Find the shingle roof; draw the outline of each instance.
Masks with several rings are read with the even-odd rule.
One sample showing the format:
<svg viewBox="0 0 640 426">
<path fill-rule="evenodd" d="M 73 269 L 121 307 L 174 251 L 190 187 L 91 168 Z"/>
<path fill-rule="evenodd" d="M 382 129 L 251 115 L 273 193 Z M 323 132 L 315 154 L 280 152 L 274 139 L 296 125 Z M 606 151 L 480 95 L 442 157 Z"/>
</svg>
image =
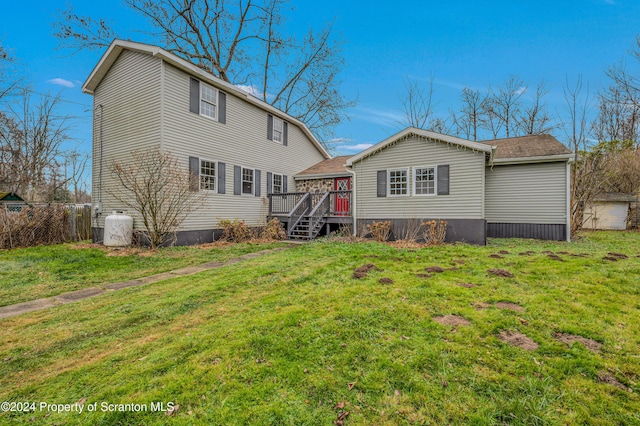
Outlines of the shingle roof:
<svg viewBox="0 0 640 426">
<path fill-rule="evenodd" d="M 314 175 L 329 175 L 342 174 L 348 177 L 350 174 L 344 166 L 347 159 L 353 156 L 339 156 L 330 159 L 324 160 L 297 174 L 295 176 Z"/>
<path fill-rule="evenodd" d="M 571 154 L 571 151 L 561 143 L 554 137 L 550 135 L 543 134 L 493 140 L 482 141 L 482 143 L 495 146 L 497 147 L 494 157 L 496 159 L 534 157 L 539 157 L 556 155 Z"/>
</svg>

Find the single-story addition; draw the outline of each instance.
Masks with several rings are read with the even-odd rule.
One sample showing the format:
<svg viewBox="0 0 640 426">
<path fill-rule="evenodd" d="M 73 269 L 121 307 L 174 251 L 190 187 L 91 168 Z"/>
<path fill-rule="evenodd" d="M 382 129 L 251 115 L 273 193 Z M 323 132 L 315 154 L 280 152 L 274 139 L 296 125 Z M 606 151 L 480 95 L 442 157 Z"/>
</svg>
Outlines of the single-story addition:
<svg viewBox="0 0 640 426">
<path fill-rule="evenodd" d="M 604 193 L 595 197 L 594 200 L 585 208 L 583 227 L 587 229 L 618 230 L 626 230 L 629 219 L 630 205 L 638 200 L 639 198 L 630 194 L 614 193 Z"/>
<path fill-rule="evenodd" d="M 569 162 L 573 157 L 570 151 L 551 136 L 543 135 L 479 142 L 470 141 L 415 128 L 408 128 L 355 155 L 332 158 L 304 123 L 159 47 L 115 39 L 83 85 L 83 92 L 93 95 L 93 240 L 102 241 L 106 213 L 124 208 L 111 194 L 119 182 L 108 170 L 111 164 L 128 160 L 133 150 L 153 148 L 171 152 L 191 175 L 190 190 L 206 192 L 203 207 L 191 214 L 177 231 L 177 245 L 210 242 L 220 235 L 220 220 L 241 219 L 251 226 L 261 225 L 270 217 L 277 217 L 285 225 L 289 238 L 311 239 L 322 233 L 348 224 L 355 233 L 374 221 L 391 220 L 397 228 L 405 223 L 434 219 L 447 220 L 447 240 L 486 244 L 486 237 L 515 237 L 569 240 Z M 141 218 L 130 211 L 136 229 L 143 229 Z"/>
</svg>

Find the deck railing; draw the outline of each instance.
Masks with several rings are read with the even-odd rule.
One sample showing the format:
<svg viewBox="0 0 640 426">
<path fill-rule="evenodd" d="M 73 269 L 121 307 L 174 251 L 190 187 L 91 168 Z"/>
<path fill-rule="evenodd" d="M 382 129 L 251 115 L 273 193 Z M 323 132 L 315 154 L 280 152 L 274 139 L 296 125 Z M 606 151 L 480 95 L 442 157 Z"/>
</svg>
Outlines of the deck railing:
<svg viewBox="0 0 640 426">
<path fill-rule="evenodd" d="M 302 192 L 274 194 L 268 194 L 269 202 L 269 215 L 296 216 L 301 214 L 300 206 L 303 206 L 308 208 L 307 212 L 312 210 L 324 199 L 328 206 L 327 215 L 332 216 L 351 216 L 352 208 L 352 191 L 348 190 L 340 191 L 328 191 L 328 196 L 324 198 L 327 192 L 310 193 Z M 300 201 L 305 197 L 305 203 L 300 205 Z M 293 209 L 297 209 L 295 213 Z"/>
</svg>

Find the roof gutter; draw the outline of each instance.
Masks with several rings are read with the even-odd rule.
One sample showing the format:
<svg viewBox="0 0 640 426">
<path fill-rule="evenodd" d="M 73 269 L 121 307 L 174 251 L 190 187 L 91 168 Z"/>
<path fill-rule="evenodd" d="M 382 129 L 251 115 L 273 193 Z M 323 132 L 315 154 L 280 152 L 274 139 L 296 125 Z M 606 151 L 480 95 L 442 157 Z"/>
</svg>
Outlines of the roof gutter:
<svg viewBox="0 0 640 426">
<path fill-rule="evenodd" d="M 572 161 L 574 158 L 574 153 L 564 154 L 541 156 L 522 157 L 504 158 L 497 158 L 493 160 L 493 164 L 497 165 L 504 164 L 511 164 L 534 163 L 550 162 L 561 161 Z"/>
</svg>

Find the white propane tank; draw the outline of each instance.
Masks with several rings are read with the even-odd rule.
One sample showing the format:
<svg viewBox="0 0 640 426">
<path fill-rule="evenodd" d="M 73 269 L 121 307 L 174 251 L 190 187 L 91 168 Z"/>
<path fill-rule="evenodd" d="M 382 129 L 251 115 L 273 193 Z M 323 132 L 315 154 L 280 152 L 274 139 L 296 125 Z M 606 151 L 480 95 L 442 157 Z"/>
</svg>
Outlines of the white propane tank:
<svg viewBox="0 0 640 426">
<path fill-rule="evenodd" d="M 104 237 L 104 245 L 108 247 L 115 247 L 130 246 L 132 242 L 133 223 L 133 219 L 123 211 L 117 211 L 115 210 L 105 218 Z"/>
</svg>

